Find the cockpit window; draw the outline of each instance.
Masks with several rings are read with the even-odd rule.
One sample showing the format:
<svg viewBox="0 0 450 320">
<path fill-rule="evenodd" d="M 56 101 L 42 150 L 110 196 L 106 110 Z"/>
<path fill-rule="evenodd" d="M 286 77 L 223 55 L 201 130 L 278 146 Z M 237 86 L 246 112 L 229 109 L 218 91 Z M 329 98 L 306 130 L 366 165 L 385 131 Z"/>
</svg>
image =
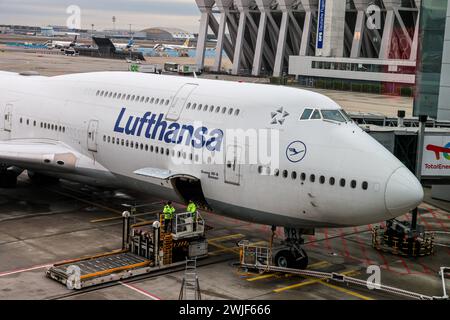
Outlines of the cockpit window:
<svg viewBox="0 0 450 320">
<path fill-rule="evenodd" d="M 314 110 L 313 115 L 312 113 L 311 119 L 321 119 L 321 116 L 319 110 L 315 109 L 317 110 Z"/>
<path fill-rule="evenodd" d="M 307 109 L 309 108 L 305 109 L 304 108 L 303 114 L 301 116 L 300 120 L 307 120 L 309 119 L 311 114 L 313 110 L 311 109 Z"/>
<path fill-rule="evenodd" d="M 323 119 L 328 120 L 340 122 L 345 122 L 347 121 L 344 117 L 340 112 L 339 110 L 321 110 L 321 111 L 323 118 Z"/>
<path fill-rule="evenodd" d="M 350 116 L 344 111 L 346 110 L 341 109 L 340 111 L 346 120 L 347 121 L 351 122 L 352 120 Z"/>
</svg>

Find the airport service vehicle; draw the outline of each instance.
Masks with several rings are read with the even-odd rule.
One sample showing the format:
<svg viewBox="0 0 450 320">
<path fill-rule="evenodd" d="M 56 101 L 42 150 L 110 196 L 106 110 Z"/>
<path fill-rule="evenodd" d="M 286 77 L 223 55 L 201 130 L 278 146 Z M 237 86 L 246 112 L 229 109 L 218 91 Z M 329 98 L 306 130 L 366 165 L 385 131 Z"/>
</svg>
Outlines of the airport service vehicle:
<svg viewBox="0 0 450 320">
<path fill-rule="evenodd" d="M 181 75 L 191 75 L 195 73 L 198 75 L 202 73 L 200 72 L 198 72 L 197 67 L 196 65 L 184 64 L 178 66 L 178 73 Z"/>
<path fill-rule="evenodd" d="M 15 185 L 17 175 L 26 169 L 33 181 L 48 177 L 67 179 L 104 187 L 137 189 L 166 199 L 185 202 L 191 199 L 205 209 L 236 219 L 285 228 L 286 261 L 304 267 L 308 259 L 302 248 L 302 235 L 322 227 L 342 227 L 364 225 L 394 218 L 414 208 L 423 200 L 423 190 L 418 180 L 398 159 L 354 123 L 336 102 L 318 93 L 287 87 L 128 72 L 107 72 L 76 74 L 49 77 L 0 72 L 0 162 L 2 166 L 0 181 L 4 186 Z M 257 145 L 270 146 L 271 155 L 267 161 L 260 151 L 253 157 L 252 149 Z"/>
</svg>

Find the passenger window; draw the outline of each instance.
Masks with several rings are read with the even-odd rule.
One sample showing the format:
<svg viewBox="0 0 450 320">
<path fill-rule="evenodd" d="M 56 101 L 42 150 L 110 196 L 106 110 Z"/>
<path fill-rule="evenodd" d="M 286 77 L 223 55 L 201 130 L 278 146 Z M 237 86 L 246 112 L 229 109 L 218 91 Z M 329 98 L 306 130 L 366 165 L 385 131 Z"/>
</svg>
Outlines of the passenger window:
<svg viewBox="0 0 450 320">
<path fill-rule="evenodd" d="M 287 178 L 288 174 L 287 170 L 283 170 L 283 178 Z"/>
<path fill-rule="evenodd" d="M 329 181 L 330 185 L 334 185 L 335 183 L 335 178 L 334 177 L 330 177 Z"/>
<path fill-rule="evenodd" d="M 321 119 L 321 116 L 319 110 L 315 109 L 317 110 L 314 110 L 313 115 L 312 113 L 311 119 Z"/>
<path fill-rule="evenodd" d="M 258 173 L 261 174 L 262 174 L 262 166 L 258 166 Z M 227 163 L 230 165 L 229 168 L 231 168 L 231 164 L 232 163 Z"/>
<path fill-rule="evenodd" d="M 311 182 L 315 182 L 315 175 L 313 174 L 310 175 L 310 180 Z"/>
<path fill-rule="evenodd" d="M 308 120 L 310 117 L 313 110 L 311 109 L 307 109 L 309 108 L 305 109 L 304 108 L 303 114 L 301 116 L 300 120 Z"/>
<path fill-rule="evenodd" d="M 368 182 L 364 181 L 362 184 L 362 188 L 363 190 L 367 190 L 368 188 Z"/>
<path fill-rule="evenodd" d="M 356 188 L 357 184 L 358 183 L 354 180 L 352 180 L 351 183 L 351 188 L 354 188 L 352 189 Z"/>
<path fill-rule="evenodd" d="M 345 179 L 341 178 L 343 179 L 340 179 L 340 185 L 341 187 L 345 187 L 346 182 Z"/>
<path fill-rule="evenodd" d="M 305 173 L 301 173 L 300 178 L 303 182 L 304 181 L 306 180 L 306 174 Z"/>
<path fill-rule="evenodd" d="M 294 181 L 297 177 L 297 174 L 294 170 L 291 174 L 291 177 Z"/>
<path fill-rule="evenodd" d="M 278 177 L 279 175 L 279 169 L 275 169 L 274 174 L 275 177 Z"/>
<path fill-rule="evenodd" d="M 324 184 L 325 182 L 325 177 L 324 176 L 320 176 L 319 180 L 320 184 Z"/>
</svg>

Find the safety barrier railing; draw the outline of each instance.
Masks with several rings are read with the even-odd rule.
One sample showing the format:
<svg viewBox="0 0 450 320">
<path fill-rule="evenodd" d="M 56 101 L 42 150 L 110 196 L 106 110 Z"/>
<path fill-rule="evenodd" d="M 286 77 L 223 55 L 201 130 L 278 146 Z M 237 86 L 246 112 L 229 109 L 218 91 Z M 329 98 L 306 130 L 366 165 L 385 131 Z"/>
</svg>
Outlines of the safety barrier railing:
<svg viewBox="0 0 450 320">
<path fill-rule="evenodd" d="M 240 250 L 240 263 L 241 267 L 258 270 L 264 272 L 277 272 L 293 274 L 302 276 L 318 278 L 327 281 L 333 281 L 367 287 L 369 286 L 375 290 L 402 296 L 409 298 L 422 300 L 445 299 L 449 299 L 445 295 L 442 297 L 435 297 L 397 288 L 381 284 L 375 284 L 366 280 L 356 278 L 333 272 L 332 273 L 326 272 L 279 267 L 272 264 L 272 258 L 270 255 L 271 250 L 267 247 L 255 246 L 250 245 L 249 240 L 243 240 L 238 243 Z"/>
</svg>

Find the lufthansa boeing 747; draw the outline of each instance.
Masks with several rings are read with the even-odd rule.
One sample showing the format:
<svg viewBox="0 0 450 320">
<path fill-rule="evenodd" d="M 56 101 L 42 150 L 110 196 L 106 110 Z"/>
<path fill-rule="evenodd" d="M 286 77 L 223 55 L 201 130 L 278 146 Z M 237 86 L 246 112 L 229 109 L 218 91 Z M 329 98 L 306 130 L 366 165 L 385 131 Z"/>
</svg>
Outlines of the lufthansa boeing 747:
<svg viewBox="0 0 450 320">
<path fill-rule="evenodd" d="M 416 207 L 422 201 L 423 191 L 420 182 L 397 158 L 355 124 L 336 102 L 318 93 L 289 87 L 123 72 L 102 72 L 46 77 L 37 75 L 0 72 L 0 180 L 3 187 L 15 185 L 18 175 L 25 169 L 33 180 L 45 177 L 61 178 L 91 185 L 139 190 L 167 199 L 185 202 L 192 199 L 205 208 L 228 217 L 274 226 L 285 227 L 285 235 L 300 234 L 321 227 L 345 227 L 379 222 L 399 216 Z M 298 250 L 302 240 L 289 238 L 293 255 L 300 260 L 304 255 L 303 250 Z"/>
</svg>

